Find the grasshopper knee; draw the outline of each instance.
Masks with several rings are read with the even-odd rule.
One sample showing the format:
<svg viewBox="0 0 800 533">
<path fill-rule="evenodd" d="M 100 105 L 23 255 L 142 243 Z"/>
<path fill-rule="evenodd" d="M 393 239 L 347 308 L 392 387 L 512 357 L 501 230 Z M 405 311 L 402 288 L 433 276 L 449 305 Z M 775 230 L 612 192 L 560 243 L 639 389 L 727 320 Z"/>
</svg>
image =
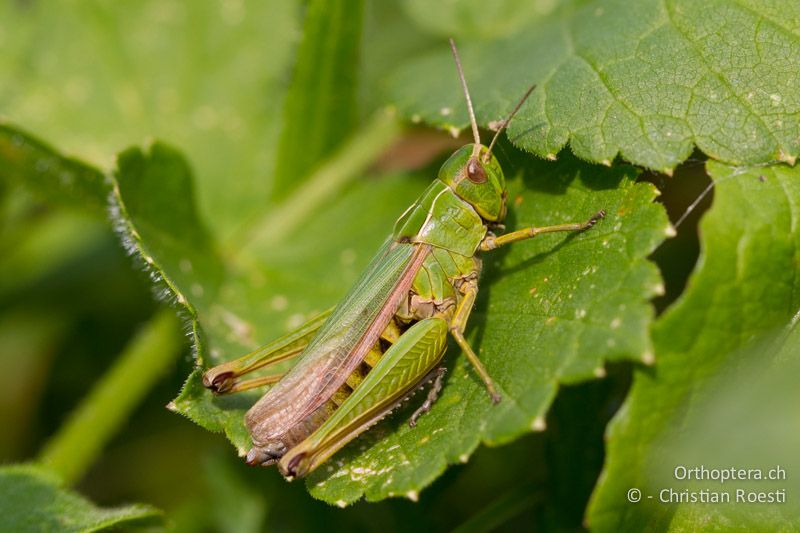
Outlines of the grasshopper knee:
<svg viewBox="0 0 800 533">
<path fill-rule="evenodd" d="M 308 473 L 307 465 L 301 464 L 306 457 L 306 453 L 301 453 L 291 458 L 291 459 L 286 467 L 281 469 L 284 476 L 288 478 L 303 477 Z M 282 462 L 279 466 L 282 466 Z"/>
<path fill-rule="evenodd" d="M 232 371 L 226 371 L 218 373 L 212 369 L 204 373 L 202 380 L 203 386 L 209 389 L 216 394 L 223 394 L 231 389 L 235 377 Z"/>
</svg>

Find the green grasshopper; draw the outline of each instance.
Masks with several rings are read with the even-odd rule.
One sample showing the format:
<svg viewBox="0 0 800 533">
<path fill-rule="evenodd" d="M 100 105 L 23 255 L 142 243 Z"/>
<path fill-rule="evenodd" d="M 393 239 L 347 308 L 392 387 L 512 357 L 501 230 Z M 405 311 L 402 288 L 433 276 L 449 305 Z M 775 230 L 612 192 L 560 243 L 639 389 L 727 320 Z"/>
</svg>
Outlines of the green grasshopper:
<svg viewBox="0 0 800 533">
<path fill-rule="evenodd" d="M 455 152 L 442 166 L 436 179 L 396 222 L 394 231 L 340 304 L 290 333 L 237 360 L 214 367 L 204 374 L 203 384 L 219 395 L 274 384 L 247 413 L 245 419 L 253 444 L 245 460 L 252 465 L 276 464 L 287 479 L 307 475 L 354 438 L 371 427 L 419 388 L 433 381 L 427 398 L 409 421 L 413 427 L 419 416 L 430 409 L 441 388 L 445 370 L 441 366 L 449 331 L 481 378 L 494 404 L 501 399 L 489 374 L 463 335 L 477 295 L 482 261 L 476 254 L 546 233 L 587 230 L 606 214 L 601 210 L 585 222 L 519 230 L 502 235 L 493 234 L 505 218 L 507 193 L 503 171 L 491 151 L 498 137 L 535 87 L 531 87 L 500 127 L 488 147 L 481 144 L 473 107 L 455 43 L 450 43 L 467 104 L 474 141 Z M 297 356 L 297 362 L 287 373 L 240 380 L 243 375 Z"/>
</svg>

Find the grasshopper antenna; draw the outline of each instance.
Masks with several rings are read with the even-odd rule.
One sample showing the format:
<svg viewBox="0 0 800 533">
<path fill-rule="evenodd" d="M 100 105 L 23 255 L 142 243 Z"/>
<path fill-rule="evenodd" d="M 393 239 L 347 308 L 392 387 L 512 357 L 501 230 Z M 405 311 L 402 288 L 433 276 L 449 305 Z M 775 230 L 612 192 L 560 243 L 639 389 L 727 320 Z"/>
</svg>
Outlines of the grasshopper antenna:
<svg viewBox="0 0 800 533">
<path fill-rule="evenodd" d="M 534 83 L 528 89 L 509 115 L 502 123 L 492 139 L 484 158 L 484 162 L 488 162 L 494 146 L 500 135 L 508 125 L 518 111 L 536 87 Z"/>
<path fill-rule="evenodd" d="M 739 171 L 710 182 L 706 187 L 692 203 L 688 207 L 672 226 L 676 231 L 710 192 L 715 189 L 718 184 L 731 179 L 739 177 L 745 172 Z M 760 176 L 759 179 L 764 180 L 764 176 Z"/>
<path fill-rule="evenodd" d="M 714 187 L 715 184 L 712 180 L 707 186 L 693 202 L 689 206 L 673 225 L 673 229 L 677 230 L 681 225 L 695 209 L 700 203 L 711 191 Z"/>
<path fill-rule="evenodd" d="M 467 85 L 457 48 L 454 41 L 451 37 L 449 41 L 454 58 L 464 94 L 466 99 L 475 145 L 472 156 L 474 158 L 479 156 L 481 144 L 478 127 L 474 112 L 473 106 Z"/>
</svg>

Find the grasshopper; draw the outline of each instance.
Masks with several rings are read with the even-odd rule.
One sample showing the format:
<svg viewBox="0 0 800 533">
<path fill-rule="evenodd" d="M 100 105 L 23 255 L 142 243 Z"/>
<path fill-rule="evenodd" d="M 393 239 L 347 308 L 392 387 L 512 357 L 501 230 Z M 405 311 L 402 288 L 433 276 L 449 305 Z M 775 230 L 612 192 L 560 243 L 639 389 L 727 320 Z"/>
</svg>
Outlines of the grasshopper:
<svg viewBox="0 0 800 533">
<path fill-rule="evenodd" d="M 290 479 L 307 475 L 349 442 L 384 417 L 416 390 L 432 381 L 429 394 L 409 422 L 414 427 L 418 417 L 430 409 L 441 389 L 445 370 L 440 366 L 450 333 L 483 382 L 494 404 L 501 400 L 491 377 L 463 335 L 476 298 L 482 262 L 477 254 L 547 233 L 586 230 L 606 215 L 602 209 L 584 222 L 525 229 L 495 236 L 505 216 L 507 194 L 503 172 L 492 151 L 497 138 L 533 90 L 531 86 L 498 130 L 488 147 L 481 143 L 474 111 L 456 46 L 449 40 L 467 104 L 474 142 L 456 151 L 442 166 L 436 179 L 398 219 L 392 233 L 341 303 L 286 335 L 241 358 L 212 368 L 203 375 L 203 384 L 219 395 L 274 384 L 246 413 L 245 421 L 254 445 L 245 458 L 250 465 L 277 465 L 282 474 Z M 241 380 L 242 375 L 294 357 L 298 362 L 286 373 Z"/>
</svg>

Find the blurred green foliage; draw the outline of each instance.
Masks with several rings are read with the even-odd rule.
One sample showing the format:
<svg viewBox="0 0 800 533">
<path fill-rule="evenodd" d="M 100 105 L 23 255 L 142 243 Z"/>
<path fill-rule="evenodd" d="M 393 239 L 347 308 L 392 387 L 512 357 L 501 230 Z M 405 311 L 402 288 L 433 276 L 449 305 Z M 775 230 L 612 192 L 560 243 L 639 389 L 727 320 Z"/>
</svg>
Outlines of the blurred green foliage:
<svg viewBox="0 0 800 533">
<path fill-rule="evenodd" d="M 159 515 L 159 511 L 149 506 L 141 505 L 133 505 L 115 509 L 99 509 L 80 496 L 59 487 L 61 480 L 46 470 L 24 465 L 0 467 L 0 509 L 3 515 L 3 523 L 8 530 L 25 531 L 37 530 L 46 531 L 80 532 L 102 530 L 114 527 L 141 525 L 150 522 Z"/>
<path fill-rule="evenodd" d="M 637 371 L 626 405 L 609 429 L 607 469 L 593 501 L 588 520 L 600 529 L 689 529 L 706 518 L 718 523 L 728 514 L 732 524 L 740 522 L 741 515 L 755 513 L 744 529 L 775 530 L 798 521 L 800 506 L 789 497 L 786 504 L 761 507 L 750 505 L 666 506 L 653 499 L 627 508 L 618 496 L 634 486 L 656 498 L 662 488 L 685 489 L 687 483 L 677 483 L 672 474 L 676 465 L 749 468 L 771 468 L 779 465 L 791 472 L 798 468 L 795 450 L 800 440 L 796 416 L 797 390 L 787 377 L 800 362 L 796 326 L 800 298 L 794 290 L 800 234 L 796 225 L 800 200 L 800 172 L 782 165 L 770 168 L 742 169 L 711 162 L 707 169 L 717 184 L 715 203 L 701 224 L 703 252 L 691 285 L 654 326 L 656 371 Z M 785 489 L 790 495 L 800 491 L 798 479 L 790 474 L 783 483 L 752 482 L 743 486 L 751 490 Z M 707 482 L 689 488 L 733 491 L 743 485 Z M 776 334 L 790 337 L 773 343 L 764 340 Z"/>
<path fill-rule="evenodd" d="M 191 325 L 188 333 L 205 363 L 231 357 L 336 301 L 391 227 L 392 221 L 434 175 L 444 153 L 424 148 L 426 132 L 406 131 L 394 159 L 421 159 L 424 168 L 400 172 L 368 167 L 403 131 L 379 111 L 387 102 L 407 118 L 446 128 L 464 127 L 463 103 L 442 36 L 455 35 L 460 41 L 481 125 L 490 127 L 532 81 L 542 84 L 511 131 L 511 142 L 541 155 L 552 155 L 569 142 L 579 156 L 610 164 L 617 153 L 636 164 L 670 171 L 696 144 L 710 156 L 730 162 L 770 163 L 795 157 L 799 17 L 796 8 L 769 0 L 643 3 L 632 9 L 622 1 L 19 1 L 0 4 L 0 458 L 5 462 L 51 458 L 52 469 L 5 467 L 0 488 L 17 493 L 15 526 L 44 529 L 67 516 L 79 530 L 155 514 L 150 507 L 118 508 L 123 502 L 142 501 L 163 509 L 168 527 L 182 531 L 579 529 L 604 460 L 603 430 L 626 396 L 631 367 L 602 360 L 656 357 L 656 370 L 636 368 L 633 392 L 610 431 L 612 451 L 588 520 L 597 529 L 627 528 L 631 523 L 690 529 L 737 519 L 737 512 L 697 507 L 636 508 L 624 501 L 624 487 L 652 475 L 652 462 L 682 459 L 651 445 L 663 436 L 656 430 L 681 423 L 651 407 L 666 400 L 679 413 L 696 398 L 739 387 L 714 379 L 730 351 L 747 347 L 797 308 L 792 222 L 788 239 L 773 220 L 794 220 L 794 172 L 782 167 L 733 171 L 720 165 L 710 167 L 715 178 L 731 173 L 767 184 L 718 205 L 703 228 L 704 251 L 690 291 L 658 321 L 653 342 L 646 336 L 651 313 L 646 301 L 660 289 L 652 265 L 643 258 L 665 236 L 663 211 L 650 203 L 650 185 L 631 183 L 632 169 L 623 165 L 600 169 L 562 152 L 558 163 L 535 161 L 506 142 L 499 146 L 514 190 L 511 223 L 556 222 L 594 207 L 597 200 L 614 205 L 606 232 L 620 230 L 619 251 L 630 254 L 614 271 L 621 276 L 616 302 L 575 286 L 576 301 L 593 302 L 592 320 L 607 320 L 577 345 L 580 334 L 561 329 L 563 335 L 539 336 L 532 282 L 569 279 L 595 257 L 554 240 L 502 254 L 489 266 L 476 313 L 475 343 L 497 353 L 503 343 L 517 344 L 516 365 L 504 370 L 526 402 L 499 422 L 474 405 L 461 423 L 444 406 L 420 422 L 445 429 L 461 450 L 447 452 L 448 463 L 471 451 L 486 436 L 502 447 L 476 450 L 467 465 L 419 464 L 408 490 L 426 487 L 418 502 L 355 503 L 343 511 L 310 498 L 302 483 L 287 484 L 276 472 L 245 467 L 224 441 L 164 409 L 195 366 L 188 344 L 179 358 L 174 347 L 173 311 L 161 311 L 151 295 L 170 301 Z M 667 286 L 661 309 L 680 293 L 696 258 L 696 241 L 688 221 L 671 247 L 656 254 Z M 675 218 L 707 177 L 692 160 L 669 181 L 666 208 Z M 175 406 L 206 426 L 230 433 L 250 398 L 232 399 L 234 409 L 215 422 L 195 410 L 205 406 L 191 394 L 196 373 Z M 520 364 L 526 342 L 537 356 L 571 353 L 572 371 L 529 382 L 521 378 L 549 366 Z M 612 336 L 604 305 L 629 305 L 632 327 Z M 724 266 L 742 265 L 741 290 L 721 299 L 708 296 L 730 288 Z M 573 313 L 578 309 L 562 292 L 566 285 L 552 288 L 553 314 Z M 726 314 L 745 310 L 765 327 L 739 328 Z M 773 241 L 789 247 L 779 273 L 769 254 Z M 767 379 L 771 402 L 780 402 L 785 381 Z M 758 514 L 762 524 L 790 525 L 780 513 Z M 137 260 L 132 264 L 112 231 L 114 222 Z M 74 450 L 87 453 L 70 470 L 58 467 Z M 130 395 L 115 401 L 113 392 L 131 377 Z M 697 442 L 726 442 L 725 427 Z M 672 346 L 694 334 L 698 344 L 688 351 Z M 522 337 L 511 336 L 506 323 L 526 323 Z M 779 303 L 760 298 L 772 288 L 787 297 Z M 714 317 L 727 324 L 710 332 L 700 330 Z M 698 413 L 731 416 L 699 402 Z M 732 198 L 736 180 L 727 181 L 721 199 Z M 352 483 L 346 500 L 355 500 L 364 488 Z M 598 342 L 621 342 L 621 349 L 594 348 Z M 751 224 L 726 224 L 747 211 Z M 467 379 L 448 390 L 479 389 Z M 681 440 L 676 449 L 693 450 L 694 439 Z M 83 450 L 80 432 L 96 430 Z M 665 185 L 667 177 L 647 174 L 646 180 Z M 453 349 L 448 359 L 466 373 Z M 392 420 L 383 432 L 396 430 L 403 420 Z"/>
</svg>

